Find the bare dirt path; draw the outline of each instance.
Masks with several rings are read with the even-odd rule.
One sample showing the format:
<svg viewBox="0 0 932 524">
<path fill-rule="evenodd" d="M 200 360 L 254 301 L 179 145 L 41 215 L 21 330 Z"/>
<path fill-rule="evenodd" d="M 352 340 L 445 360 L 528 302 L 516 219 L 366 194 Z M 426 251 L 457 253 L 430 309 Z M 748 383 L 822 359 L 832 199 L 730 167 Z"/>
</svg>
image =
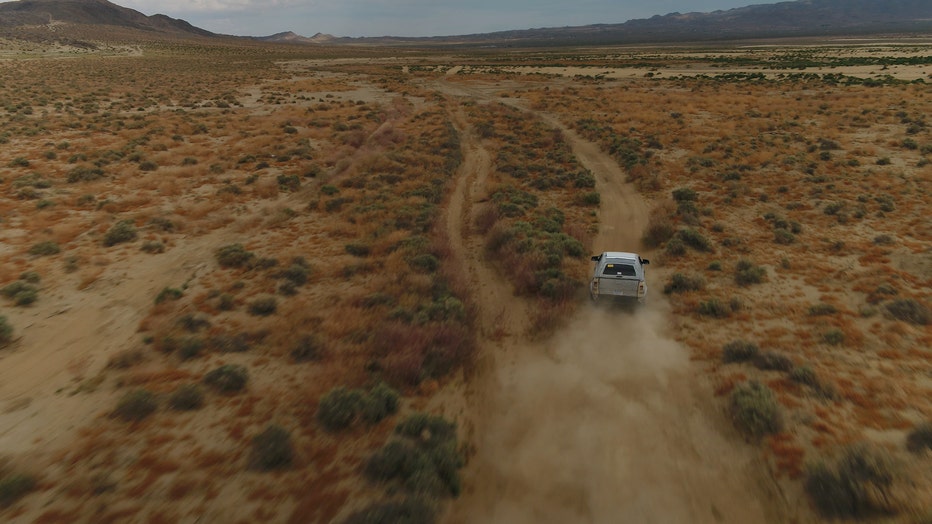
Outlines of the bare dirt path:
<svg viewBox="0 0 932 524">
<path fill-rule="evenodd" d="M 465 471 L 465 491 L 449 510 L 445 520 L 450 523 L 483 522 L 523 523 L 604 522 L 783 522 L 790 512 L 754 448 L 744 444 L 732 431 L 690 362 L 687 350 L 669 337 L 669 310 L 654 280 L 651 306 L 633 314 L 585 306 L 551 340 L 530 343 L 519 330 L 503 327 L 501 309 L 513 312 L 507 322 L 526 322 L 528 315 L 505 283 L 487 267 L 469 232 L 471 203 L 483 195 L 483 171 L 491 168 L 488 154 L 461 114 L 453 119 L 461 134 L 466 159 L 447 215 L 454 252 L 464 260 L 476 288 L 481 316 L 481 366 L 467 389 L 470 411 L 464 424 L 476 448 Z M 537 118 L 562 131 L 582 164 L 595 174 L 602 198 L 601 227 L 594 250 L 635 250 L 647 219 L 647 208 L 616 163 L 595 145 L 582 139 L 552 116 L 530 111 L 529 118 Z M 484 92 L 441 82 L 438 88 L 451 95 L 506 103 L 527 111 L 518 100 L 497 98 Z M 494 336 L 505 330 L 511 337 Z"/>
</svg>

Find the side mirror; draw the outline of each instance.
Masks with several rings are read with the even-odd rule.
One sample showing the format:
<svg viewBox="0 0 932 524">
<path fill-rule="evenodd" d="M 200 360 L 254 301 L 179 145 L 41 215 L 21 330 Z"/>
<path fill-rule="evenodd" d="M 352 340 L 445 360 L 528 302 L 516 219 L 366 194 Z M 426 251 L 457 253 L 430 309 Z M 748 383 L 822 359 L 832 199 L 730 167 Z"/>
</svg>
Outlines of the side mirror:
<svg viewBox="0 0 932 524">
<path fill-rule="evenodd" d="M 646 259 L 641 259 L 640 261 L 642 265 L 646 265 L 650 264 L 650 261 Z"/>
<path fill-rule="evenodd" d="M 594 255 L 592 256 L 591 257 L 591 261 L 596 262 L 600 261 L 602 256 L 603 255 Z"/>
</svg>

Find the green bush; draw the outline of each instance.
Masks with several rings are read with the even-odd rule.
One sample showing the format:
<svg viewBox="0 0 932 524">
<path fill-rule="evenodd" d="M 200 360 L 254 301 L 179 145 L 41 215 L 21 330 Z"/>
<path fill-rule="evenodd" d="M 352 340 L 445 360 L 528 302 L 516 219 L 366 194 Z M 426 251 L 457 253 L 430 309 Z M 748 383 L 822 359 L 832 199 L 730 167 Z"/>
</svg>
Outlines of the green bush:
<svg viewBox="0 0 932 524">
<path fill-rule="evenodd" d="M 183 360 L 189 360 L 198 357 L 201 353 L 204 347 L 204 341 L 198 337 L 187 337 L 182 339 L 178 348 L 178 355 Z"/>
<path fill-rule="evenodd" d="M 117 417 L 128 422 L 136 422 L 144 419 L 153 413 L 157 408 L 157 402 L 153 393 L 145 390 L 135 390 L 125 394 L 119 401 L 113 413 Z"/>
<path fill-rule="evenodd" d="M 207 373 L 203 379 L 206 384 L 221 392 L 236 392 L 245 388 L 248 381 L 248 371 L 243 366 L 227 364 L 219 367 Z"/>
<path fill-rule="evenodd" d="M 367 257 L 370 253 L 370 247 L 366 244 L 355 242 L 353 243 L 345 244 L 345 249 L 348 254 L 358 257 Z"/>
<path fill-rule="evenodd" d="M 789 372 L 795 367 L 791 359 L 785 355 L 778 353 L 769 351 L 760 353 L 753 358 L 753 363 L 758 369 L 765 370 L 769 370 L 787 372 Z"/>
<path fill-rule="evenodd" d="M 735 340 L 724 345 L 722 352 L 722 360 L 726 363 L 745 362 L 751 360 L 759 354 L 759 348 L 755 343 L 742 340 Z"/>
<path fill-rule="evenodd" d="M 380 383 L 371 389 L 368 395 L 363 399 L 362 412 L 363 419 L 370 424 L 374 424 L 397 412 L 399 406 L 400 394 L 385 383 Z"/>
<path fill-rule="evenodd" d="M 9 323 L 8 319 L 4 316 L 0 314 L 0 347 L 5 346 L 12 342 L 14 332 L 13 328 Z"/>
<path fill-rule="evenodd" d="M 202 388 L 196 384 L 185 384 L 176 389 L 169 398 L 168 403 L 171 408 L 180 411 L 196 410 L 202 407 L 204 402 L 204 396 Z"/>
<path fill-rule="evenodd" d="M 680 256 L 685 255 L 686 251 L 686 246 L 682 240 L 678 237 L 672 237 L 667 243 L 665 247 L 665 253 L 670 256 Z"/>
<path fill-rule="evenodd" d="M 321 359 L 323 352 L 323 346 L 319 339 L 312 335 L 305 335 L 298 339 L 290 353 L 291 357 L 297 362 L 315 361 Z"/>
<path fill-rule="evenodd" d="M 908 450 L 914 453 L 919 453 L 925 450 L 932 450 L 932 422 L 926 422 L 916 426 L 907 436 L 906 442 L 906 446 Z"/>
<path fill-rule="evenodd" d="M 717 298 L 714 298 L 709 300 L 700 302 L 697 309 L 698 313 L 703 316 L 708 316 L 716 318 L 726 318 L 730 316 L 732 312 L 731 308 Z"/>
<path fill-rule="evenodd" d="M 747 260 L 740 260 L 736 266 L 735 281 L 739 286 L 748 286 L 754 284 L 758 284 L 763 282 L 767 274 L 765 268 L 758 266 Z"/>
<path fill-rule="evenodd" d="M 35 488 L 36 480 L 32 477 L 27 475 L 17 474 L 11 474 L 0 478 L 0 508 L 5 508 L 10 506 Z"/>
<path fill-rule="evenodd" d="M 705 285 L 704 279 L 700 276 L 690 276 L 680 273 L 675 273 L 671 278 L 671 280 L 664 286 L 664 294 L 681 293 L 692 291 L 696 291 L 704 289 Z"/>
<path fill-rule="evenodd" d="M 155 299 L 155 304 L 159 304 L 167 300 L 176 300 L 180 299 L 183 295 L 183 291 L 181 289 L 165 287 L 159 293 Z"/>
<path fill-rule="evenodd" d="M 455 426 L 440 417 L 417 414 L 410 417 L 396 427 L 396 433 L 404 439 L 391 441 L 369 459 L 366 465 L 366 473 L 369 478 L 383 482 L 397 480 L 411 493 L 433 497 L 444 495 L 458 496 L 461 488 L 458 470 L 463 466 L 462 455 L 457 451 Z"/>
<path fill-rule="evenodd" d="M 7 298 L 13 300 L 14 304 L 18 306 L 24 306 L 34 303 L 38 297 L 38 289 L 33 285 L 21 280 L 9 284 L 0 289 L 0 294 Z"/>
<path fill-rule="evenodd" d="M 774 239 L 775 243 L 783 245 L 788 245 L 792 244 L 796 241 L 796 237 L 793 233 L 785 229 L 775 229 L 774 234 Z"/>
<path fill-rule="evenodd" d="M 778 404 L 772 391 L 766 386 L 754 380 L 736 388 L 732 393 L 730 399 L 730 413 L 735 426 L 746 435 L 752 438 L 759 438 L 767 434 L 773 434 L 779 432 L 782 427 L 782 415 Z"/>
<path fill-rule="evenodd" d="M 347 428 L 355 421 L 363 405 L 364 395 L 362 391 L 355 389 L 351 390 L 344 387 L 338 387 L 331 390 L 321 398 L 316 415 L 317 420 L 328 430 L 335 431 Z"/>
<path fill-rule="evenodd" d="M 819 303 L 821 304 L 814 305 L 809 308 L 808 313 L 811 316 L 819 316 L 832 315 L 837 313 L 837 309 L 833 304 Z"/>
<path fill-rule="evenodd" d="M 676 202 L 693 202 L 697 200 L 697 192 L 690 188 L 685 187 L 683 188 L 679 188 L 672 191 L 672 196 Z"/>
<path fill-rule="evenodd" d="M 248 306 L 249 313 L 255 316 L 266 316 L 274 314 L 277 310 L 277 299 L 273 296 L 264 296 L 254 299 Z"/>
<path fill-rule="evenodd" d="M 252 263 L 255 258 L 254 254 L 246 250 L 242 245 L 237 243 L 221 247 L 215 253 L 215 257 L 221 267 L 228 268 L 237 268 L 246 266 Z"/>
<path fill-rule="evenodd" d="M 796 383 L 803 384 L 815 388 L 820 388 L 820 382 L 816 373 L 810 366 L 800 366 L 793 369 L 790 373 L 789 378 Z"/>
<path fill-rule="evenodd" d="M 306 264 L 293 263 L 291 266 L 284 270 L 279 275 L 278 277 L 286 279 L 296 285 L 301 286 L 307 282 L 310 271 Z"/>
<path fill-rule="evenodd" d="M 58 254 L 61 250 L 58 244 L 52 241 L 44 241 L 33 245 L 29 250 L 29 255 L 40 256 L 48 256 Z"/>
<path fill-rule="evenodd" d="M 108 247 L 121 243 L 134 241 L 138 235 L 137 230 L 132 220 L 120 220 L 105 233 L 103 241 L 104 245 Z"/>
<path fill-rule="evenodd" d="M 864 517 L 880 510 L 890 510 L 890 491 L 897 476 L 895 466 L 888 454 L 880 449 L 861 444 L 847 448 L 833 468 L 821 462 L 807 468 L 804 487 L 820 512 L 826 517 Z"/>
<path fill-rule="evenodd" d="M 833 329 L 823 334 L 822 341 L 830 345 L 840 345 L 844 343 L 845 338 L 844 334 L 841 330 L 837 329 Z"/>
<path fill-rule="evenodd" d="M 686 245 L 698 251 L 705 252 L 709 252 L 713 251 L 711 242 L 699 232 L 693 229 L 684 229 L 677 232 L 677 237 Z"/>
<path fill-rule="evenodd" d="M 436 521 L 436 509 L 422 498 L 410 497 L 399 500 L 387 501 L 374 503 L 348 517 L 344 524 L 382 524 L 386 523 L 409 524 L 429 524 Z"/>
<path fill-rule="evenodd" d="M 165 246 L 162 242 L 158 241 L 146 241 L 141 247 L 141 251 L 151 254 L 159 254 L 165 252 Z"/>
<path fill-rule="evenodd" d="M 252 441 L 252 450 L 250 460 L 250 466 L 254 469 L 265 471 L 285 469 L 291 465 L 294 455 L 289 431 L 277 425 L 269 425 L 263 432 L 255 436 Z"/>
<path fill-rule="evenodd" d="M 898 299 L 887 304 L 886 308 L 888 312 L 893 318 L 913 324 L 925 326 L 929 324 L 932 317 L 929 308 L 917 300 L 913 299 Z"/>
</svg>

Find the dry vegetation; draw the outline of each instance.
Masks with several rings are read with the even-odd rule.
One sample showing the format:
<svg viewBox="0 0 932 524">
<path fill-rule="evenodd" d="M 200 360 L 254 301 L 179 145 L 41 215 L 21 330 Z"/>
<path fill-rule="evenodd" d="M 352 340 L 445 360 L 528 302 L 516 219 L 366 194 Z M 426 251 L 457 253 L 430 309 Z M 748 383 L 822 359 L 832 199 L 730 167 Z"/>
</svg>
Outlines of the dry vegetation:
<svg viewBox="0 0 932 524">
<path fill-rule="evenodd" d="M 592 175 L 579 165 L 560 133 L 504 104 L 464 102 L 433 92 L 431 82 L 448 81 L 486 90 L 555 116 L 611 153 L 654 207 L 644 244 L 656 250 L 655 295 L 665 288 L 676 311 L 671 325 L 710 376 L 739 428 L 763 447 L 784 484 L 805 487 L 822 512 L 843 516 L 893 511 L 916 516 L 930 512 L 930 348 L 932 344 L 931 102 L 926 85 L 881 78 L 866 84 L 812 73 L 768 78 L 738 75 L 612 80 L 600 75 L 523 77 L 489 67 L 452 76 L 449 62 L 364 63 L 288 62 L 293 56 L 236 49 L 152 48 L 136 57 L 22 58 L 0 62 L 0 301 L 0 360 L 35 351 L 40 320 L 62 314 L 64 326 L 82 309 L 144 304 L 125 317 L 133 330 L 105 351 L 79 341 L 68 364 L 69 384 L 35 403 L 58 401 L 61 390 L 87 398 L 80 427 L 66 444 L 49 449 L 38 434 L 33 448 L 0 464 L 0 509 L 5 516 L 42 521 L 173 521 L 198 515 L 214 521 L 375 522 L 401 513 L 432 519 L 436 502 L 459 493 L 462 455 L 451 420 L 418 414 L 446 381 L 473 361 L 475 307 L 439 218 L 463 155 L 450 115 L 462 110 L 494 160 L 476 229 L 491 260 L 519 295 L 536 298 L 535 334 L 544 334 L 579 304 L 601 202 Z M 563 55 L 521 59 L 554 63 L 610 67 L 614 59 Z M 10 402 L 0 408 L 8 415 L 29 407 Z M 694 61 L 687 54 L 666 60 L 681 67 Z M 655 55 L 636 62 L 644 70 L 659 64 Z M 472 56 L 462 62 L 489 65 L 489 57 Z"/>
</svg>

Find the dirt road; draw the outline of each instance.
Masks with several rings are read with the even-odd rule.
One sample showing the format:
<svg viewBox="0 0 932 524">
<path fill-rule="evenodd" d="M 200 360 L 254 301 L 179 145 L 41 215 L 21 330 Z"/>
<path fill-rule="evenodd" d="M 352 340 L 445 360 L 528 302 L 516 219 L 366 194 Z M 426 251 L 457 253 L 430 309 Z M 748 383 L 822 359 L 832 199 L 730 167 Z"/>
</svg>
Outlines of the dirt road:
<svg viewBox="0 0 932 524">
<path fill-rule="evenodd" d="M 756 451 L 734 434 L 689 360 L 687 350 L 667 336 L 670 312 L 654 278 L 650 306 L 633 314 L 585 306 L 551 339 L 533 344 L 523 336 L 528 315 L 522 300 L 511 295 L 510 286 L 487 267 L 470 229 L 472 203 L 482 196 L 490 156 L 461 114 L 454 114 L 466 157 L 447 217 L 455 254 L 463 258 L 480 303 L 482 339 L 481 365 L 468 391 L 471 415 L 465 424 L 476 448 L 465 471 L 465 492 L 448 511 L 445 522 L 559 523 L 572 522 L 699 522 L 784 522 L 788 511 Z M 564 134 L 581 163 L 595 174 L 602 198 L 601 229 L 594 245 L 596 251 L 636 249 L 647 218 L 646 207 L 615 162 L 595 145 L 584 140 L 552 116 L 527 110 L 517 99 L 495 99 L 528 112 L 528 118 L 539 118 Z M 480 101 L 495 98 L 490 93 L 443 83 L 438 87 L 446 94 Z"/>
</svg>

